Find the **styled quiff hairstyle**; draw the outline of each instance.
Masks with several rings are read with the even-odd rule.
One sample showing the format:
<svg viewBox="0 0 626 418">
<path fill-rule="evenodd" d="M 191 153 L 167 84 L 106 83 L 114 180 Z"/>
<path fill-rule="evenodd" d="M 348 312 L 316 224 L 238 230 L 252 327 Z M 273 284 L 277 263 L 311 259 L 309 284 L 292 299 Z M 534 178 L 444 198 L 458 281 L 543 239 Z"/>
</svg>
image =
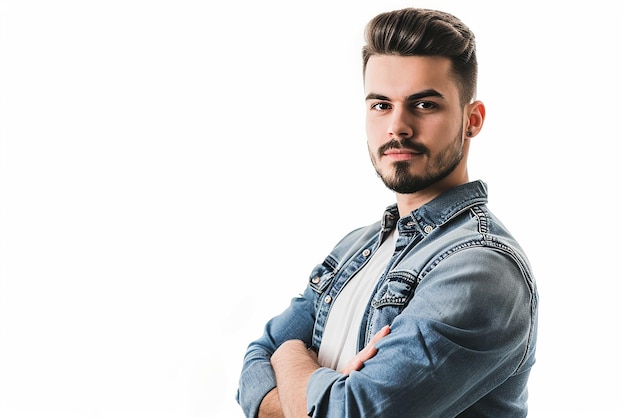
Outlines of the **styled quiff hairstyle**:
<svg viewBox="0 0 626 418">
<path fill-rule="evenodd" d="M 434 10 L 414 8 L 406 8 L 399 10 L 382 13 L 374 17 L 365 28 L 365 44 L 362 50 L 364 75 L 370 57 L 376 55 L 421 56 L 438 56 L 450 58 L 452 65 L 452 76 L 456 79 L 462 105 L 469 103 L 476 96 L 477 76 L 477 63 L 475 37 L 471 30 L 461 21 L 457 17 L 445 12 Z"/>
</svg>

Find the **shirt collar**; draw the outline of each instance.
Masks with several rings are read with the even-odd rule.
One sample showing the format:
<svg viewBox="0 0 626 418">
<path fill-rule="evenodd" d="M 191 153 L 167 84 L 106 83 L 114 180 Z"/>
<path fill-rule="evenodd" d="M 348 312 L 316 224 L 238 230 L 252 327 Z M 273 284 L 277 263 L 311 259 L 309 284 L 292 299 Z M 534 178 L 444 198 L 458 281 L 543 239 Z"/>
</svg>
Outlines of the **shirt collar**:
<svg viewBox="0 0 626 418">
<path fill-rule="evenodd" d="M 384 235 L 398 224 L 398 228 L 401 234 L 404 232 L 413 232 L 417 229 L 421 230 L 426 235 L 436 228 L 444 224 L 462 211 L 474 205 L 487 203 L 487 184 L 480 180 L 465 183 L 448 190 L 439 195 L 421 207 L 416 209 L 406 216 L 400 219 L 397 204 L 393 204 L 386 208 L 381 223 L 382 234 Z"/>
</svg>

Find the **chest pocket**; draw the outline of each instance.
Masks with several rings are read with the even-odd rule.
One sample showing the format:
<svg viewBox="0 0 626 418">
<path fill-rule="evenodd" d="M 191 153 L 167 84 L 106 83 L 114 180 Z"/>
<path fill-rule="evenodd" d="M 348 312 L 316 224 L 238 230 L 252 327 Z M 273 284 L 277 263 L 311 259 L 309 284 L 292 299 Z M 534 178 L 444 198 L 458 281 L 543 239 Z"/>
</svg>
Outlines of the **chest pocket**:
<svg viewBox="0 0 626 418">
<path fill-rule="evenodd" d="M 418 279 L 415 273 L 411 271 L 392 271 L 387 274 L 386 280 L 374 296 L 371 303 L 373 308 L 380 309 L 386 306 L 393 306 L 400 307 L 400 311 L 410 301 L 418 284 Z"/>
<path fill-rule="evenodd" d="M 319 304 L 321 297 L 329 286 L 335 276 L 336 270 L 336 264 L 333 259 L 327 258 L 323 263 L 316 266 L 311 273 L 309 280 L 309 286 L 318 296 L 315 304 L 316 308 Z"/>
</svg>

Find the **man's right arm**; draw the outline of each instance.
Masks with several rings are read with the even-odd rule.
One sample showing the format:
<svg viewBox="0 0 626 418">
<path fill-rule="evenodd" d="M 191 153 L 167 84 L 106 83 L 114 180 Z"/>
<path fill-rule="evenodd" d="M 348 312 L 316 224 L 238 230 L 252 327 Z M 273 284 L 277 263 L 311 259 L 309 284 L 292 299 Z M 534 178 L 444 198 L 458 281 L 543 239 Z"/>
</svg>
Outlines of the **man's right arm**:
<svg viewBox="0 0 626 418">
<path fill-rule="evenodd" d="M 368 360 L 376 355 L 377 351 L 376 347 L 374 345 L 385 336 L 389 334 L 390 330 L 389 326 L 386 326 L 378 332 L 364 349 L 362 350 L 350 361 L 346 365 L 340 372 L 347 375 L 352 371 L 360 370 L 366 360 Z M 283 413 L 277 388 L 273 387 L 263 398 L 259 406 L 257 418 L 285 418 Z"/>
<path fill-rule="evenodd" d="M 247 418 L 255 418 L 260 416 L 261 408 L 269 413 L 273 404 L 279 405 L 279 401 L 272 402 L 275 395 L 278 400 L 276 388 L 277 382 L 270 362 L 270 358 L 277 348 L 285 341 L 296 339 L 311 345 L 312 332 L 314 324 L 314 303 L 318 296 L 312 289 L 307 288 L 300 297 L 292 299 L 290 306 L 282 313 L 272 319 L 266 324 L 263 335 L 257 340 L 252 342 L 247 348 L 239 381 L 239 389 L 237 393 L 237 400 Z M 267 405 L 261 405 L 267 401 Z M 283 415 L 274 415 L 280 417 Z"/>
</svg>

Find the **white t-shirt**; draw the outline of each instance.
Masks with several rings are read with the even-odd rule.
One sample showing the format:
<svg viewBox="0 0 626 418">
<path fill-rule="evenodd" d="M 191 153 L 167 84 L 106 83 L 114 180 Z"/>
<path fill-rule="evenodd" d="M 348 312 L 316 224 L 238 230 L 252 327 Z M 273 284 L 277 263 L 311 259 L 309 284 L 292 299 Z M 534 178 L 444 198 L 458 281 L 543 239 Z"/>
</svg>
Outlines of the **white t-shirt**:
<svg viewBox="0 0 626 418">
<path fill-rule="evenodd" d="M 353 357 L 357 354 L 358 339 L 364 313 L 377 282 L 392 258 L 398 233 L 396 228 L 392 236 L 388 236 L 366 264 L 361 269 L 344 287 L 337 296 L 330 311 L 323 335 L 318 354 L 318 360 L 322 366 L 340 370 Z"/>
</svg>

